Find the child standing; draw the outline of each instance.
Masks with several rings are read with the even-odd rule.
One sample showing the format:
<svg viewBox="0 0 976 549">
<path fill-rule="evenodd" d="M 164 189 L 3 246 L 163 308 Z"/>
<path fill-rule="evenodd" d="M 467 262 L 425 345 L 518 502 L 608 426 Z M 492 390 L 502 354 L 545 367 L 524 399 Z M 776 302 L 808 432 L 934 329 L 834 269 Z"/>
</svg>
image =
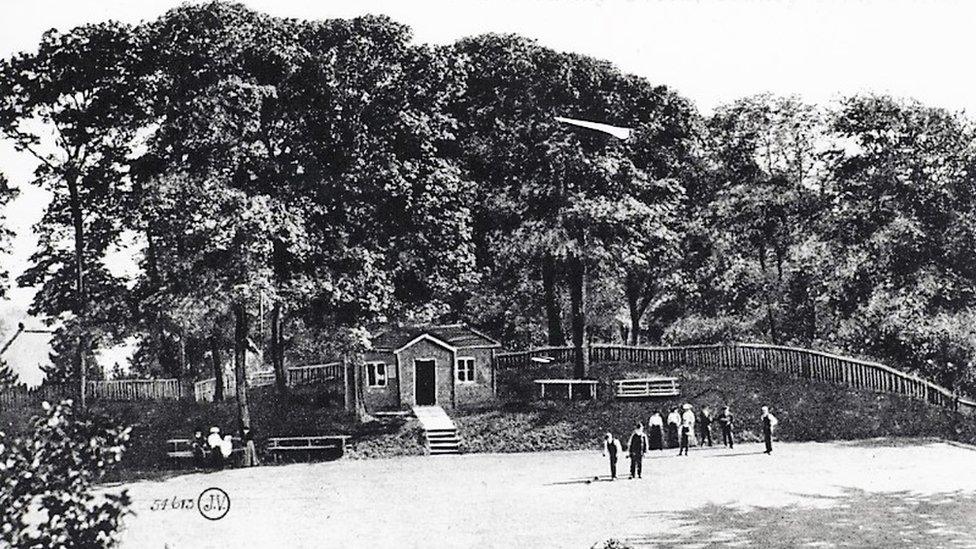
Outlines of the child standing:
<svg viewBox="0 0 976 549">
<path fill-rule="evenodd" d="M 614 437 L 612 433 L 607 432 L 603 442 L 603 457 L 609 457 L 611 480 L 616 480 L 616 468 L 619 454 L 622 454 L 622 449 L 619 440 Z"/>
</svg>

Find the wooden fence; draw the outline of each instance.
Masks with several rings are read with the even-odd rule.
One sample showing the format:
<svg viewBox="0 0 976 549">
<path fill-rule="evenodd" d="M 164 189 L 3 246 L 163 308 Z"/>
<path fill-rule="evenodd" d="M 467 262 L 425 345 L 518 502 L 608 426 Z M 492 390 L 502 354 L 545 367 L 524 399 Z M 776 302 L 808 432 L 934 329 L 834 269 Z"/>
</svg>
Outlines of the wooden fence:
<svg viewBox="0 0 976 549">
<path fill-rule="evenodd" d="M 671 368 L 687 366 L 720 369 L 741 369 L 784 373 L 798 378 L 829 382 L 854 388 L 909 396 L 936 405 L 971 414 L 976 413 L 976 401 L 961 396 L 937 384 L 879 363 L 841 356 L 825 352 L 781 346 L 760 344 L 704 345 L 673 347 L 657 347 L 608 344 L 595 344 L 588 347 L 591 362 L 631 362 L 645 364 L 652 368 L 664 370 Z M 495 358 L 497 368 L 515 368 L 531 364 L 532 359 L 550 359 L 554 362 L 571 362 L 574 355 L 574 347 L 550 347 L 518 352 L 500 353 Z"/>
<path fill-rule="evenodd" d="M 342 378 L 342 366 L 341 362 L 331 362 L 331 363 L 291 367 L 287 369 L 287 382 L 289 386 L 295 386 L 310 383 L 317 382 L 338 380 Z"/>
<path fill-rule="evenodd" d="M 177 379 L 153 379 L 151 380 L 122 380 L 88 381 L 86 396 L 91 399 L 96 400 L 123 401 L 148 400 L 161 400 L 189 398 L 192 393 L 190 382 Z"/>
<path fill-rule="evenodd" d="M 191 383 L 177 379 L 154 379 L 152 380 L 95 380 L 86 382 L 86 399 L 94 401 L 123 401 L 176 399 L 189 398 L 193 393 Z M 22 386 L 0 389 L 0 405 L 13 407 L 31 405 L 44 401 L 55 402 L 66 398 L 79 399 L 79 386 L 75 384 L 46 384 L 32 388 Z"/>
<path fill-rule="evenodd" d="M 315 382 L 333 381 L 341 378 L 341 362 L 333 362 L 333 363 L 292 367 L 286 368 L 286 382 L 288 386 L 295 386 Z M 195 399 L 199 402 L 213 402 L 216 382 L 214 377 L 194 383 L 193 392 Z M 272 385 L 276 382 L 273 370 L 252 373 L 247 379 L 247 386 L 252 388 Z M 224 396 L 234 395 L 236 390 L 234 375 L 229 375 L 224 377 Z"/>
<path fill-rule="evenodd" d="M 75 385 L 65 385 L 52 384 L 29 388 L 25 386 L 9 387 L 0 388 L 0 407 L 5 407 L 15 408 L 35 405 L 43 401 L 54 402 L 69 398 L 77 400 L 79 395 L 79 387 Z"/>
</svg>

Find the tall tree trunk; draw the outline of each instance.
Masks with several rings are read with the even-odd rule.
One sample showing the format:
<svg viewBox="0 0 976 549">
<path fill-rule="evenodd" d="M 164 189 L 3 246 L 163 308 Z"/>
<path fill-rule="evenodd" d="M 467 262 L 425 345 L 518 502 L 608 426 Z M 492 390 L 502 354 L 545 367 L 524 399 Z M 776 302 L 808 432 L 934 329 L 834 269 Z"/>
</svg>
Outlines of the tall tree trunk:
<svg viewBox="0 0 976 549">
<path fill-rule="evenodd" d="M 770 336 L 771 343 L 778 344 L 778 335 L 776 319 L 772 307 L 772 302 L 770 294 L 770 285 L 769 276 L 766 264 L 766 257 L 765 248 L 761 246 L 757 249 L 763 282 L 763 286 L 762 290 Z"/>
<path fill-rule="evenodd" d="M 70 209 L 74 233 L 74 256 L 76 272 L 75 288 L 76 292 L 75 311 L 79 329 L 77 344 L 77 359 L 80 381 L 80 407 L 85 410 L 87 402 L 86 397 L 87 370 L 86 357 L 88 347 L 87 324 L 87 299 L 85 283 L 85 262 L 84 258 L 85 238 L 82 207 L 78 186 L 78 177 L 73 168 L 68 168 L 65 177 L 69 193 Z"/>
<path fill-rule="evenodd" d="M 542 278 L 544 290 L 544 302 L 547 319 L 547 341 L 549 346 L 565 346 L 565 337 L 562 326 L 561 311 L 561 305 L 559 297 L 556 272 L 556 260 L 551 254 L 547 253 L 543 255 L 542 268 Z"/>
<path fill-rule="evenodd" d="M 151 323 L 150 330 L 156 346 L 156 358 L 160 369 L 165 372 L 171 372 L 171 361 L 166 349 L 167 345 L 162 327 L 162 315 L 156 309 L 151 316 Z M 147 224 L 145 231 L 147 246 L 146 252 L 147 266 L 147 271 L 153 291 L 158 291 L 162 284 L 158 261 L 157 249 L 151 226 Z"/>
<path fill-rule="evenodd" d="M 252 466 L 257 464 L 255 447 L 253 441 L 243 435 L 251 430 L 246 381 L 246 362 L 250 323 L 250 319 L 244 303 L 235 303 L 234 308 L 235 325 L 234 338 L 234 359 L 239 428 L 242 437 L 245 441 L 243 466 Z"/>
<path fill-rule="evenodd" d="M 640 341 L 640 324 L 643 312 L 636 303 L 629 303 L 630 325 L 630 333 L 629 344 L 634 345 L 638 345 Z"/>
<path fill-rule="evenodd" d="M 568 263 L 569 270 L 572 324 L 572 337 L 574 349 L 574 378 L 583 379 L 588 375 L 589 365 L 589 355 L 587 346 L 586 305 L 587 294 L 586 289 L 586 269 L 584 261 L 577 257 L 571 256 Z"/>
<path fill-rule="evenodd" d="M 632 345 L 639 345 L 640 337 L 640 322 L 651 301 L 643 295 L 649 290 L 648 285 L 636 275 L 631 273 L 626 276 L 624 283 L 625 292 L 630 320 L 629 338 L 626 342 Z"/>
<path fill-rule="evenodd" d="M 215 382 L 214 397 L 214 401 L 217 402 L 224 400 L 224 386 L 223 369 L 221 353 L 220 336 L 217 328 L 215 326 L 210 338 L 209 337 L 213 372 Z"/>
<path fill-rule="evenodd" d="M 271 341 L 270 347 L 273 369 L 275 374 L 276 386 L 278 392 L 283 395 L 288 393 L 286 372 L 284 362 L 284 350 L 282 329 L 283 327 L 283 313 L 280 301 L 276 301 L 272 310 L 271 321 Z"/>
<path fill-rule="evenodd" d="M 346 352 L 343 356 L 343 365 L 347 372 L 351 371 L 351 376 L 347 374 L 346 378 L 347 386 L 347 410 L 355 413 L 356 420 L 360 422 L 365 422 L 369 417 L 365 407 L 362 374 L 363 367 L 362 354 L 355 352 Z"/>
</svg>

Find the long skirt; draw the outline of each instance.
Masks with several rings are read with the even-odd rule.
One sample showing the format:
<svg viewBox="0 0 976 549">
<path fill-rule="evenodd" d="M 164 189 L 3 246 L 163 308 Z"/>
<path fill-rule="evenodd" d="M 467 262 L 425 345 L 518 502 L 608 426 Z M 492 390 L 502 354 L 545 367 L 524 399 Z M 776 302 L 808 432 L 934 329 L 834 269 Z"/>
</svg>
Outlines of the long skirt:
<svg viewBox="0 0 976 549">
<path fill-rule="evenodd" d="M 679 443 L 678 432 L 678 425 L 674 424 L 668 424 L 667 429 L 667 448 L 674 448 L 678 447 Z"/>
<path fill-rule="evenodd" d="M 664 444 L 662 427 L 657 425 L 650 426 L 648 437 L 649 439 L 649 448 L 652 450 L 660 450 L 664 448 Z"/>
</svg>

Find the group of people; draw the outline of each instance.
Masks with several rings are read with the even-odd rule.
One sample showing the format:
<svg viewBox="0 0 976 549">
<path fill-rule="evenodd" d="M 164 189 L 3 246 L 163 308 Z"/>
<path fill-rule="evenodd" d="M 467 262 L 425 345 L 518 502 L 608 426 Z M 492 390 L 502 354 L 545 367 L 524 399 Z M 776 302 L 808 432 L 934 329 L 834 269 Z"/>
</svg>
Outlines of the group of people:
<svg viewBox="0 0 976 549">
<path fill-rule="evenodd" d="M 734 449 L 734 417 L 729 406 L 724 406 L 719 414 L 713 418 L 710 408 L 706 406 L 696 415 L 691 404 L 684 404 L 680 409 L 675 407 L 667 415 L 666 422 L 662 411 L 656 411 L 649 417 L 647 432 L 642 422 L 638 421 L 634 430 L 628 440 L 626 457 L 630 460 L 630 478 L 642 478 L 642 457 L 650 450 L 661 450 L 678 447 L 678 456 L 687 456 L 690 445 L 713 445 L 711 430 L 712 423 L 717 421 L 721 429 L 723 446 Z M 608 431 L 603 442 L 603 456 L 609 457 L 611 478 L 616 479 L 616 467 L 618 458 L 623 451 L 620 441 Z M 761 420 L 766 454 L 772 454 L 772 432 L 778 421 L 766 406 L 762 406 L 760 420 Z M 697 422 L 699 438 L 695 439 Z"/>
<path fill-rule="evenodd" d="M 233 452 L 233 437 L 229 434 L 221 436 L 221 429 L 215 426 L 210 428 L 209 435 L 203 438 L 202 430 L 197 429 L 191 442 L 191 449 L 196 466 L 201 467 L 205 467 L 208 462 L 214 467 L 221 468 L 228 462 Z"/>
</svg>

